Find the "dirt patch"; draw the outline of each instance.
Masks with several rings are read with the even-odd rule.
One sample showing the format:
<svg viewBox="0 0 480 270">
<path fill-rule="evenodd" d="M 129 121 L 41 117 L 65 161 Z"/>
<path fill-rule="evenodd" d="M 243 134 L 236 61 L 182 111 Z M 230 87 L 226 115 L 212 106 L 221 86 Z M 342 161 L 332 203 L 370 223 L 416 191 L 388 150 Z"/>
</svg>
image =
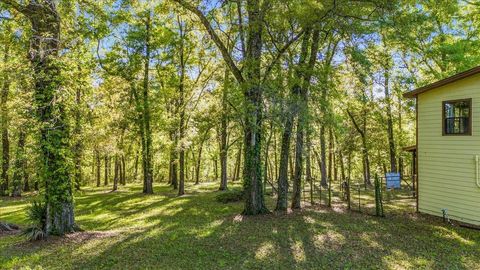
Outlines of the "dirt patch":
<svg viewBox="0 0 480 270">
<path fill-rule="evenodd" d="M 4 237 L 14 235 L 20 234 L 21 232 L 21 230 L 17 229 L 19 230 L 4 231 L 0 231 L 0 237 Z"/>
</svg>

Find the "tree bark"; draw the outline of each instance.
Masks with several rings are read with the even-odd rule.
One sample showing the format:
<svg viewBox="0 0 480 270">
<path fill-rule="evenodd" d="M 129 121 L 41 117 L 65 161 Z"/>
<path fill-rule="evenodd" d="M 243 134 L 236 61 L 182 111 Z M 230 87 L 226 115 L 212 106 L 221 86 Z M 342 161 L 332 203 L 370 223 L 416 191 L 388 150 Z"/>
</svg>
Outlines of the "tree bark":
<svg viewBox="0 0 480 270">
<path fill-rule="evenodd" d="M 97 150 L 95 150 L 96 162 L 96 186 L 99 187 L 100 187 L 101 181 L 101 165 L 100 152 Z"/>
<path fill-rule="evenodd" d="M 82 130 L 81 121 L 81 92 L 79 88 L 76 91 L 75 104 L 76 102 L 75 117 L 75 122 L 74 133 L 76 137 L 75 140 L 76 140 L 73 148 L 74 154 L 74 165 L 75 169 L 74 176 L 74 186 L 76 190 L 80 190 L 82 181 L 82 164 L 81 166 L 83 151 L 83 145 L 81 135 Z"/>
<path fill-rule="evenodd" d="M 114 172 L 113 187 L 112 191 L 116 191 L 118 189 L 119 171 L 119 166 L 118 155 L 115 155 L 114 162 Z"/>
<path fill-rule="evenodd" d="M 185 68 L 184 45 L 185 34 L 184 31 L 184 26 L 180 20 L 178 21 L 180 33 L 180 46 L 179 50 L 180 58 L 179 62 L 180 66 L 179 73 L 180 73 L 179 92 L 179 113 L 180 111 L 179 120 L 179 139 L 180 143 L 179 150 L 179 175 L 178 196 L 185 195 L 185 151 L 183 143 L 184 136 L 185 130 L 185 94 Z"/>
<path fill-rule="evenodd" d="M 149 92 L 149 73 L 151 48 L 150 44 L 151 32 L 151 11 L 149 10 L 147 14 L 147 17 L 145 25 L 146 29 L 145 43 L 144 74 L 142 102 L 142 107 L 143 117 L 142 117 L 144 129 L 144 137 L 145 143 L 144 152 L 142 153 L 144 168 L 144 188 L 143 192 L 146 194 L 153 194 L 153 176 L 152 159 L 153 155 L 152 150 L 152 137 L 150 123 L 150 115 Z"/>
<path fill-rule="evenodd" d="M 357 131 L 360 135 L 362 144 L 362 156 L 363 160 L 362 164 L 363 166 L 363 170 L 364 182 L 365 186 L 370 185 L 371 185 L 370 176 L 370 163 L 369 158 L 368 147 L 366 139 L 365 128 L 366 127 L 364 124 L 363 129 L 360 128 L 351 112 L 347 110 L 347 112 L 353 123 Z"/>
<path fill-rule="evenodd" d="M 222 94 L 222 109 L 221 122 L 220 127 L 221 125 L 220 140 L 220 154 L 221 176 L 221 181 L 219 190 L 228 190 L 227 183 L 227 162 L 228 158 L 227 139 L 228 116 L 227 109 L 227 93 L 229 85 L 228 83 L 229 79 L 228 72 L 229 72 L 226 68 L 224 76 L 224 82 Z"/>
<path fill-rule="evenodd" d="M 307 30 L 303 37 L 302 45 L 300 55 L 299 62 L 296 69 L 296 73 L 297 83 L 293 85 L 288 103 L 289 103 L 287 108 L 281 141 L 279 173 L 278 184 L 278 194 L 277 198 L 276 211 L 286 212 L 288 205 L 288 167 L 291 138 L 294 120 L 296 116 L 298 108 L 297 101 L 300 93 L 302 72 L 307 58 L 310 35 L 310 30 Z"/>
<path fill-rule="evenodd" d="M 292 209 L 297 209 L 301 208 L 301 194 L 302 180 L 303 166 L 304 144 L 304 138 L 306 130 L 308 130 L 308 92 L 313 71 L 313 69 L 317 59 L 317 55 L 320 37 L 320 32 L 317 28 L 313 33 L 312 38 L 312 44 L 310 54 L 310 58 L 305 73 L 302 78 L 302 87 L 300 91 L 300 95 L 298 117 L 296 132 L 297 132 L 296 136 L 295 165 L 295 177 L 293 183 L 293 188 Z"/>
<path fill-rule="evenodd" d="M 22 130 L 20 130 L 16 152 L 13 175 L 12 180 L 12 192 L 11 197 L 20 197 L 22 189 L 22 182 L 25 176 L 25 164 L 26 160 L 25 151 L 25 132 Z"/>
<path fill-rule="evenodd" d="M 9 181 L 9 177 L 8 173 L 10 162 L 10 147 L 8 125 L 8 109 L 7 105 L 10 88 L 10 80 L 8 75 L 5 71 L 2 86 L 0 100 L 1 126 L 2 148 L 2 168 L 0 180 L 0 196 L 8 196 Z M 8 63 L 9 59 L 9 44 L 6 44 L 5 47 L 4 60 L 3 58 L 4 63 Z"/>
<path fill-rule="evenodd" d="M 386 108 L 387 114 L 387 128 L 389 148 L 390 162 L 390 171 L 393 172 L 397 172 L 396 159 L 396 153 L 394 137 L 393 130 L 393 122 L 391 102 L 391 97 L 389 87 L 389 79 L 390 75 L 388 69 L 385 69 L 384 78 L 385 79 L 384 84 Z"/>
<path fill-rule="evenodd" d="M 37 118 L 40 125 L 40 148 L 42 163 L 42 167 L 39 174 L 41 179 L 45 184 L 45 200 L 47 207 L 47 215 L 45 227 L 47 234 L 51 233 L 63 235 L 74 230 L 74 216 L 71 177 L 73 169 L 68 160 L 71 150 L 68 142 L 70 137 L 65 106 L 57 95 L 61 90 L 62 83 L 60 73 L 60 67 L 57 59 L 60 46 L 60 19 L 54 0 L 32 1 L 25 7 L 15 2 L 2 0 L 25 15 L 30 20 L 32 27 L 32 35 L 30 39 L 30 49 L 29 54 L 31 63 L 34 70 L 34 98 Z"/>
<path fill-rule="evenodd" d="M 108 184 L 109 167 L 109 159 L 108 155 L 105 155 L 104 160 L 104 186 L 107 186 Z"/>
</svg>

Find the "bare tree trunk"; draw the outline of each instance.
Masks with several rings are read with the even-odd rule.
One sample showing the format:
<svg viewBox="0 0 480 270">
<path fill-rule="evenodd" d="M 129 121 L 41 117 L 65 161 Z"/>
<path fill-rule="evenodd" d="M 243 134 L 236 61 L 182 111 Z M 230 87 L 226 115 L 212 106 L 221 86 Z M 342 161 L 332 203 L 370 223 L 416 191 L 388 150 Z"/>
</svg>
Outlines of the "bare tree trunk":
<svg viewBox="0 0 480 270">
<path fill-rule="evenodd" d="M 385 83 L 384 81 L 385 87 L 385 97 L 387 113 L 387 129 L 389 146 L 390 162 L 390 171 L 393 172 L 397 172 L 396 161 L 396 154 L 394 137 L 393 130 L 393 121 L 391 103 L 391 97 L 389 89 L 389 77 L 390 75 L 388 70 L 386 68 L 384 75 Z"/>
<path fill-rule="evenodd" d="M 301 208 L 301 196 L 302 178 L 303 166 L 304 144 L 305 133 L 309 126 L 308 117 L 309 112 L 308 109 L 308 91 L 310 86 L 310 82 L 316 60 L 320 37 L 320 31 L 316 29 L 313 33 L 312 38 L 312 43 L 310 57 L 305 73 L 302 78 L 303 80 L 303 84 L 300 93 L 300 99 L 296 133 L 295 170 L 295 177 L 293 183 L 293 188 L 292 209 L 297 209 Z"/>
<path fill-rule="evenodd" d="M 347 110 L 347 112 L 353 123 L 356 129 L 360 135 L 362 144 L 363 171 L 364 181 L 365 185 L 371 185 L 370 176 L 370 165 L 368 149 L 365 132 L 366 124 L 365 126 L 366 119 L 364 122 L 363 129 L 360 128 L 351 112 Z"/>
<path fill-rule="evenodd" d="M 114 172 L 113 187 L 112 191 L 116 191 L 118 188 L 119 172 L 119 168 L 118 155 L 115 155 L 114 162 Z"/>
<path fill-rule="evenodd" d="M 235 168 L 235 173 L 233 181 L 235 181 L 239 179 L 240 177 L 241 163 L 242 151 L 243 145 L 241 144 L 238 150 L 237 159 Z"/>
<path fill-rule="evenodd" d="M 81 121 L 81 92 L 79 87 L 76 91 L 76 95 L 75 100 L 76 104 L 75 115 L 75 122 L 74 133 L 76 137 L 75 139 L 74 152 L 74 164 L 75 168 L 74 177 L 74 184 L 75 190 L 80 190 L 82 181 L 82 167 L 83 145 L 81 135 L 82 130 Z"/>
<path fill-rule="evenodd" d="M 99 187 L 101 183 L 100 181 L 101 175 L 101 165 L 100 152 L 97 150 L 95 150 L 96 162 L 96 186 Z"/>
<path fill-rule="evenodd" d="M 150 49 L 151 27 L 151 12 L 149 9 L 145 23 L 146 31 L 145 49 L 144 70 L 143 93 L 143 100 L 142 107 L 143 117 L 142 117 L 144 129 L 145 145 L 144 151 L 142 154 L 144 161 L 144 188 L 143 192 L 146 194 L 153 194 L 153 173 L 152 160 L 153 156 L 152 149 L 152 139 L 150 123 L 150 116 L 149 93 L 149 72 L 151 48 Z"/>
<path fill-rule="evenodd" d="M 198 159 L 197 157 L 195 168 L 195 185 L 198 185 L 200 180 L 200 172 L 201 164 L 202 154 L 204 142 L 204 140 L 202 140 L 199 146 Z"/>
<path fill-rule="evenodd" d="M 178 23 L 180 34 L 180 45 L 179 52 L 180 58 L 179 62 L 180 66 L 179 73 L 180 71 L 179 94 L 179 105 L 180 117 L 179 126 L 179 140 L 181 144 L 179 151 L 179 178 L 178 195 L 180 196 L 186 193 L 184 187 L 185 183 L 185 151 L 183 143 L 185 124 L 185 92 L 184 86 L 185 74 L 185 68 L 184 45 L 185 34 L 184 29 L 184 25 L 178 16 Z"/>
<path fill-rule="evenodd" d="M 227 133 L 228 122 L 227 103 L 227 93 L 229 85 L 228 83 L 229 79 L 228 73 L 228 69 L 225 69 L 223 90 L 222 95 L 222 112 L 221 121 L 220 144 L 220 152 L 221 174 L 221 181 L 219 190 L 228 190 L 227 183 L 227 162 L 228 158 Z"/>
<path fill-rule="evenodd" d="M 10 147 L 8 125 L 8 111 L 7 104 L 10 88 L 10 81 L 9 77 L 7 73 L 5 73 L 3 78 L 3 82 L 0 99 L 1 125 L 2 149 L 2 168 L 0 182 L 0 196 L 8 196 L 9 181 L 9 177 L 8 173 L 10 161 Z M 8 42 L 5 46 L 4 60 L 3 58 L 4 63 L 8 63 L 9 55 L 9 46 Z"/>
<path fill-rule="evenodd" d="M 107 186 L 108 184 L 109 168 L 109 159 L 108 155 L 105 155 L 104 162 L 105 171 L 104 174 L 104 186 Z"/>
<path fill-rule="evenodd" d="M 12 192 L 11 197 L 20 197 L 22 189 L 22 182 L 24 178 L 25 172 L 25 163 L 26 159 L 25 152 L 25 132 L 22 130 L 20 130 L 16 152 L 12 181 Z"/>
<path fill-rule="evenodd" d="M 298 81 L 291 89 L 289 104 L 287 109 L 284 123 L 281 143 L 280 158 L 278 185 L 278 191 L 276 211 L 287 211 L 288 203 L 288 162 L 291 157 L 289 156 L 290 152 L 290 146 L 294 120 L 298 112 L 299 108 L 298 104 L 297 104 L 301 90 L 301 81 L 303 74 L 302 75 L 307 56 L 310 37 L 310 29 L 307 29 L 303 38 L 299 62 L 296 71 L 296 76 Z M 293 167 L 290 163 L 290 167 L 292 178 L 294 178 Z"/>
<path fill-rule="evenodd" d="M 325 130 L 324 123 L 323 123 L 320 129 L 320 157 L 321 163 L 319 164 L 321 172 L 321 185 L 325 187 L 328 185 L 327 180 L 327 168 L 326 147 Z"/>
<path fill-rule="evenodd" d="M 122 153 L 121 160 L 121 183 L 122 185 L 126 185 L 126 164 L 125 157 Z"/>
</svg>

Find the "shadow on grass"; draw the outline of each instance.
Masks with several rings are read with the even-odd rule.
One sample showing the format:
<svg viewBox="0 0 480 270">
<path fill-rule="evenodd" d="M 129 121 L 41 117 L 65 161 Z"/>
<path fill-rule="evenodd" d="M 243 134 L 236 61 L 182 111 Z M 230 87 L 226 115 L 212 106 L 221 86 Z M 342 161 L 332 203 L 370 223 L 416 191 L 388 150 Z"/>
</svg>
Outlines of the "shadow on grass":
<svg viewBox="0 0 480 270">
<path fill-rule="evenodd" d="M 336 211 L 323 207 L 315 206 L 288 214 L 272 214 L 254 217 L 245 217 L 238 215 L 242 209 L 241 203 L 221 204 L 215 201 L 215 194 L 209 186 L 183 197 L 177 197 L 169 186 L 156 187 L 156 194 L 147 196 L 140 194 L 141 189 L 128 187 L 115 193 L 88 192 L 76 199 L 79 224 L 90 230 L 101 230 L 110 235 L 100 238 L 92 237 L 77 241 L 66 241 L 61 245 L 49 243 L 40 248 L 19 246 L 11 248 L 7 256 L 17 252 L 21 253 L 18 262 L 27 265 L 39 264 L 46 268 L 81 269 L 221 269 L 325 269 L 352 268 L 357 269 L 424 268 L 443 269 L 448 268 L 461 269 L 478 268 L 480 264 L 480 232 L 456 227 L 447 227 L 434 218 L 410 215 L 393 215 L 386 218 L 379 218 L 346 211 Z M 57 260 L 49 260 L 49 256 L 55 256 Z"/>
</svg>

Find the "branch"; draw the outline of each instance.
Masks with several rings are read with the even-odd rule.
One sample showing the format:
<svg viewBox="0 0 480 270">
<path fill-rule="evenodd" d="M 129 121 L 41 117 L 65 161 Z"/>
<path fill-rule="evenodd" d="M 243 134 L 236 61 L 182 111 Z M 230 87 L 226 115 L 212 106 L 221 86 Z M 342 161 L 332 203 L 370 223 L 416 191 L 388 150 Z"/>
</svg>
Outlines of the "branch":
<svg viewBox="0 0 480 270">
<path fill-rule="evenodd" d="M 234 76 L 239 83 L 243 83 L 245 81 L 239 69 L 236 65 L 228 52 L 226 47 L 214 30 L 208 20 L 205 16 L 200 10 L 184 0 L 173 0 L 189 11 L 196 15 L 206 29 L 212 39 L 220 51 L 224 60 L 228 66 Z"/>
<path fill-rule="evenodd" d="M 351 119 L 356 129 L 360 134 L 362 138 L 364 137 L 364 133 L 363 132 L 360 128 L 355 120 L 355 119 L 352 113 L 348 110 L 347 109 L 347 113 Z"/>
<path fill-rule="evenodd" d="M 302 31 L 296 36 L 287 42 L 277 53 L 277 54 L 273 60 L 266 69 L 263 80 L 264 82 L 268 76 L 281 57 L 289 47 L 299 39 L 305 32 L 305 31 L 303 28 Z"/>
</svg>

